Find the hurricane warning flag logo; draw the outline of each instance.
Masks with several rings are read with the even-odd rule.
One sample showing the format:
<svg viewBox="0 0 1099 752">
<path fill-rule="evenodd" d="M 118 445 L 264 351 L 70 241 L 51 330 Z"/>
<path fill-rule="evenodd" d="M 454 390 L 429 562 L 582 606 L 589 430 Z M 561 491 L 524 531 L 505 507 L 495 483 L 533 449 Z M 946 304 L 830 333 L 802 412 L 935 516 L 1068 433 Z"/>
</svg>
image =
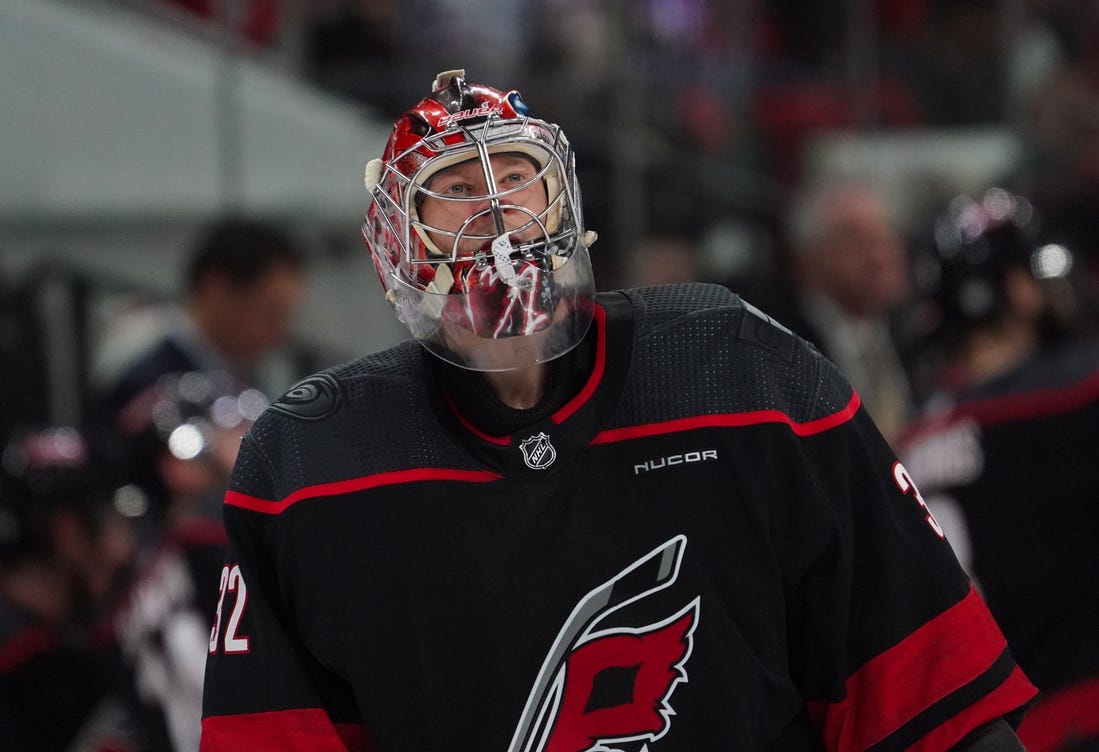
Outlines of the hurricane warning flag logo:
<svg viewBox="0 0 1099 752">
<path fill-rule="evenodd" d="M 687 681 L 685 667 L 693 649 L 693 635 L 699 620 L 700 601 L 698 597 L 666 620 L 641 627 L 596 630 L 597 625 L 611 613 L 674 583 L 687 539 L 678 535 L 585 596 L 565 623 L 543 665 L 512 741 L 508 752 L 611 752 L 613 744 L 656 741 L 668 733 L 674 713 L 669 701 L 678 683 Z"/>
</svg>

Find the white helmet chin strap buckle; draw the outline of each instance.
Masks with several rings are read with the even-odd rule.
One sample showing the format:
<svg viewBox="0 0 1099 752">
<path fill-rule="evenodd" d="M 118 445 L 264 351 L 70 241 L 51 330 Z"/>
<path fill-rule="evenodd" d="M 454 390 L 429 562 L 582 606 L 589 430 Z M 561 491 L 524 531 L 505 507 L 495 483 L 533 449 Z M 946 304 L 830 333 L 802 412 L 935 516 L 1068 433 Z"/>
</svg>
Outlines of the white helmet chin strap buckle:
<svg viewBox="0 0 1099 752">
<path fill-rule="evenodd" d="M 491 244 L 491 248 L 497 272 L 504 283 L 513 288 L 524 288 L 529 286 L 529 281 L 523 278 L 516 272 L 510 256 L 514 250 L 509 237 L 506 233 L 497 237 Z"/>
</svg>

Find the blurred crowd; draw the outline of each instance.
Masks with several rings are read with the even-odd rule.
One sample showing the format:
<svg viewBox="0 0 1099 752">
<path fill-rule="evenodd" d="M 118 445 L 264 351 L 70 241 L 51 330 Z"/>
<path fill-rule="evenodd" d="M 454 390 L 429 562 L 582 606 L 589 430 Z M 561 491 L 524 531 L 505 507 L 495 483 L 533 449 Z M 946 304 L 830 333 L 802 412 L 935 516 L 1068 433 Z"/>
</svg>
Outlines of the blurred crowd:
<svg viewBox="0 0 1099 752">
<path fill-rule="evenodd" d="M 606 233 L 598 269 L 609 283 L 634 275 L 632 252 L 650 237 L 676 237 L 695 248 L 701 274 L 769 293 L 786 287 L 783 263 L 790 253 L 784 230 L 789 206 L 814 175 L 809 152 L 818 137 L 839 131 L 865 134 L 994 128 L 1016 135 L 1024 146 L 1021 160 L 1000 178 L 1044 206 L 1047 217 L 1087 243 L 1096 222 L 1086 200 L 1096 184 L 1099 124 L 1099 21 L 1093 3 L 1074 0 L 866 0 L 842 6 L 820 0 L 655 0 L 627 4 L 597 0 L 408 0 L 156 0 L 232 28 L 250 41 L 256 52 L 292 50 L 299 73 L 321 88 L 362 104 L 370 115 L 387 123 L 447 65 L 462 66 L 479 80 L 507 80 L 521 91 L 537 92 L 540 111 L 567 125 L 580 162 L 588 224 Z M 916 243 L 934 210 L 949 199 L 951 184 L 913 186 L 908 206 L 891 208 L 905 220 L 896 230 Z M 706 246 L 732 220 L 751 236 L 751 259 L 734 259 L 736 248 Z"/>
<path fill-rule="evenodd" d="M 692 279 L 724 283 L 818 346 L 846 374 L 927 495 L 953 502 L 951 539 L 1004 627 L 1016 657 L 1047 696 L 1084 687 L 1062 703 L 1099 707 L 1099 607 L 1091 597 L 1054 581 L 1098 575 L 1095 438 L 1086 421 L 1099 397 L 1099 359 L 1094 358 L 1099 292 L 1099 7 L 1071 0 L 864 0 L 851 19 L 822 0 L 540 0 L 523 4 L 498 0 L 255 0 L 235 4 L 238 28 L 259 50 L 298 40 L 303 75 L 389 120 L 447 65 L 463 65 L 480 80 L 513 82 L 569 133 L 578 153 L 588 226 L 607 231 L 595 259 L 602 289 Z M 138 316 L 96 352 L 108 365 L 75 425 L 52 425 L 45 413 L 6 404 L 0 450 L 0 747 L 17 750 L 196 750 L 203 664 L 221 576 L 220 502 L 241 434 L 281 389 L 329 363 L 301 357 L 272 376 L 266 358 L 288 338 L 307 276 L 307 255 L 283 228 L 244 217 L 217 218 L 195 242 L 175 306 Z M 973 195 L 959 195 L 949 183 L 920 187 L 902 207 L 865 176 L 822 177 L 806 168 L 805 149 L 816 135 L 836 130 L 870 133 L 977 127 L 1005 128 L 1021 140 L 1021 159 Z M 28 364 L 19 347 L 35 337 L 27 318 L 0 319 L 0 367 L 8 384 Z M 225 3 L 161 0 L 214 22 Z M 1009 565 L 1021 551 L 1051 564 L 1029 574 Z M 1051 725 L 1031 732 L 1050 749 L 1068 749 Z M 1011 515 L 965 507 L 992 504 L 987 494 L 1010 497 Z M 1063 520 L 1032 539 L 1024 531 L 1039 516 Z M 620 219 L 628 187 L 636 191 L 632 227 Z M 1003 439 L 994 431 L 1015 422 L 1028 428 Z M 985 466 L 997 468 L 1001 483 L 987 491 Z M 5 316 L 22 304 L 3 287 Z M 1042 612 L 1021 615 L 1023 598 Z M 133 331 L 154 332 L 135 344 Z"/>
<path fill-rule="evenodd" d="M 211 625 L 217 613 L 225 539 L 220 506 L 243 432 L 291 382 L 326 365 L 304 348 L 280 368 L 270 368 L 289 340 L 306 285 L 308 255 L 291 231 L 275 223 L 239 214 L 213 218 L 196 239 L 179 277 L 178 299 L 127 308 L 96 344 L 97 356 L 110 362 L 101 368 L 79 420 L 64 424 L 51 423 L 45 415 L 6 410 L 0 454 L 0 737 L 6 750 L 111 750 L 197 750 L 204 663 Z M 5 381 L 21 366 L 35 362 L 34 331 L 4 339 Z M 16 326 L 27 321 L 15 295 L 5 307 L 5 323 Z"/>
</svg>

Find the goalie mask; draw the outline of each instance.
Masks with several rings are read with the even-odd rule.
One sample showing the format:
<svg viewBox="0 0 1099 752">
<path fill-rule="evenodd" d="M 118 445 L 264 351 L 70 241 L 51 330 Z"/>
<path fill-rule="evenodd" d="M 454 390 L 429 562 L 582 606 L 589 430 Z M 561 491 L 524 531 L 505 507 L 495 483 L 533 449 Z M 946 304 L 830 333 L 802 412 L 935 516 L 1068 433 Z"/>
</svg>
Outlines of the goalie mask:
<svg viewBox="0 0 1099 752">
<path fill-rule="evenodd" d="M 552 360 L 577 346 L 591 323 L 595 290 L 588 250 L 596 235 L 584 231 L 573 154 L 561 128 L 534 118 L 519 95 L 465 82 L 462 70 L 439 74 L 431 95 L 397 120 L 382 157 L 367 164 L 366 183 L 371 195 L 362 233 L 390 302 L 413 336 L 432 353 L 456 366 L 481 371 L 509 371 Z"/>
</svg>

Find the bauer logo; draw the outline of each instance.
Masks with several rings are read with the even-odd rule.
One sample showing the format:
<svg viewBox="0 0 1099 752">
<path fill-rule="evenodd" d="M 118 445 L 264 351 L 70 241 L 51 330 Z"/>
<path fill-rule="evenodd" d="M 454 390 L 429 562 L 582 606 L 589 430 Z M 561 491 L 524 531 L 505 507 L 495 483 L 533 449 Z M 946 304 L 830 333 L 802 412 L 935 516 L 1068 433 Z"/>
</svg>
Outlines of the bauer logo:
<svg viewBox="0 0 1099 752">
<path fill-rule="evenodd" d="M 522 442 L 519 447 L 522 452 L 525 463 L 530 468 L 538 470 L 547 468 L 555 461 L 557 454 L 549 438 L 543 431 Z"/>
<path fill-rule="evenodd" d="M 634 465 L 634 474 L 636 475 L 679 465 L 718 460 L 717 450 L 700 450 L 671 455 L 649 460 Z"/>
<path fill-rule="evenodd" d="M 464 120 L 475 118 L 482 118 L 502 114 L 503 108 L 501 104 L 486 104 L 476 108 L 465 109 L 455 113 L 444 116 L 439 119 L 439 125 L 442 127 L 450 126 Z"/>
</svg>

